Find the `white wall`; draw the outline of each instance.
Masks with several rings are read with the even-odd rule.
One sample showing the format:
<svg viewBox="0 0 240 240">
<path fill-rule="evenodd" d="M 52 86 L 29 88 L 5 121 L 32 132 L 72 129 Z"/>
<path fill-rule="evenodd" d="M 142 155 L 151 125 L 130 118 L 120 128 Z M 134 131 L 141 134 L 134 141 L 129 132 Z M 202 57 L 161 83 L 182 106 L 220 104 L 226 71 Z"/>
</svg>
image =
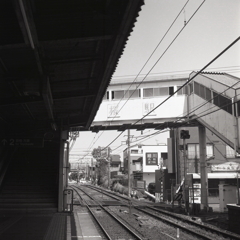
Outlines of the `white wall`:
<svg viewBox="0 0 240 240">
<path fill-rule="evenodd" d="M 126 100 L 112 100 L 113 101 L 104 100 L 101 104 L 99 109 L 93 122 L 93 125 L 99 122 L 112 121 L 137 120 L 141 118 L 145 115 L 152 109 L 158 106 L 162 102 L 167 98 L 165 97 L 153 97 L 155 98 L 136 99 L 132 99 L 128 100 L 127 104 L 125 106 Z M 177 118 L 184 115 L 186 112 L 186 95 L 178 95 L 180 96 L 175 96 L 171 98 L 147 116 L 145 119 L 166 119 Z"/>
</svg>

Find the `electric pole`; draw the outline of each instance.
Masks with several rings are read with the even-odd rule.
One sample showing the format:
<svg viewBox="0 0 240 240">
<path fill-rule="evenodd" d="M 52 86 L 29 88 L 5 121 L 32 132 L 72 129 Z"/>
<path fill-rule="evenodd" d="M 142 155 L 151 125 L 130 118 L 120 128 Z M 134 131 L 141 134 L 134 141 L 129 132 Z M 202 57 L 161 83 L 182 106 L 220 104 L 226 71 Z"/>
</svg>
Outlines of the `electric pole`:
<svg viewBox="0 0 240 240">
<path fill-rule="evenodd" d="M 128 138 L 127 142 L 128 148 L 128 195 L 130 198 L 131 194 L 131 166 L 130 151 L 130 129 L 128 129 Z"/>
<path fill-rule="evenodd" d="M 110 173 L 111 175 L 110 170 L 110 149 L 108 146 L 107 150 L 107 154 L 108 168 L 108 189 L 110 189 Z"/>
</svg>

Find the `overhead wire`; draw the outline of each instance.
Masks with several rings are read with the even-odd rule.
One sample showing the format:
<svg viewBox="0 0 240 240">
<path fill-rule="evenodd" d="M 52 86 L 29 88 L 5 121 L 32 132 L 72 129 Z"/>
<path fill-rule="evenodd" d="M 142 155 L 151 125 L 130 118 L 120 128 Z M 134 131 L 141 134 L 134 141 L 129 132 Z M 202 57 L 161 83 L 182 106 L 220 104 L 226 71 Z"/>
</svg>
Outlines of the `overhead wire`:
<svg viewBox="0 0 240 240">
<path fill-rule="evenodd" d="M 236 71 L 240 71 L 240 66 L 228 66 L 226 67 L 218 67 L 208 68 L 208 70 L 215 71 L 223 71 L 227 73 L 230 71 L 230 72 L 235 70 Z M 171 74 L 175 74 L 179 73 L 179 74 L 192 72 L 193 71 L 199 71 L 199 69 L 191 69 L 187 70 L 175 71 L 163 72 L 149 73 L 149 75 L 155 75 L 153 76 L 160 75 Z M 114 76 L 114 78 L 123 78 L 135 76 L 136 75 L 123 75 L 119 76 Z M 140 76 L 142 75 L 146 75 L 144 74 L 140 74 Z M 229 69 L 231 70 L 228 70 Z"/>
<path fill-rule="evenodd" d="M 147 60 L 138 73 L 135 78 L 131 83 L 127 90 L 124 94 L 122 98 L 119 101 L 115 107 L 116 108 L 118 107 L 120 103 L 124 98 L 126 94 L 138 77 L 147 64 L 154 54 L 162 42 L 163 41 L 170 30 L 180 15 L 185 8 L 189 1 L 189 0 L 184 4 L 184 5 L 172 23 L 155 48 L 148 58 Z M 120 112 L 127 102 L 129 100 L 136 90 L 134 90 L 134 91 L 130 96 L 125 103 L 121 108 L 121 109 L 117 111 L 109 123 L 109 126 L 111 123 L 117 115 Z M 103 135 L 104 131 L 102 131 L 102 132 L 98 138 L 97 140 Z M 119 136 L 121 135 L 120 133 Z"/>
<path fill-rule="evenodd" d="M 147 64 L 152 57 L 155 52 L 166 36 L 176 21 L 185 8 L 189 1 L 189 0 L 184 4 L 184 5 L 170 26 L 167 30 L 166 32 L 157 45 L 141 69 L 133 81 L 130 85 L 123 97 L 121 98 L 116 107 L 118 107 L 118 106 L 122 100 L 125 96 L 127 92 L 131 87 Z M 117 115 L 117 112 L 114 117 L 113 115 L 111 122 L 110 121 L 109 126 L 111 123 Z M 99 136 L 95 142 L 103 135 L 104 131 L 102 131 L 102 132 Z M 124 106 L 125 106 L 126 102 L 125 103 L 118 112 L 119 113 Z M 135 90 L 127 100 L 128 101 L 130 97 L 134 94 Z M 120 137 L 121 133 L 117 136 Z"/>
<path fill-rule="evenodd" d="M 137 86 L 136 88 L 131 94 L 125 102 L 118 112 L 122 111 L 121 110 L 126 104 L 135 92 L 140 86 L 144 81 L 150 73 L 154 67 L 155 67 L 165 54 L 171 46 L 179 36 L 183 30 L 192 19 L 193 17 L 198 11 L 206 0 L 204 0 L 191 16 L 189 19 L 180 30 L 178 33 L 170 43 L 168 46 L 161 55 L 150 69 L 145 76 Z M 183 11 L 185 6 L 184 6 L 177 17 L 179 16 L 182 11 Z M 144 67 L 143 67 L 140 72 L 142 71 L 146 64 L 145 63 Z M 139 74 L 138 74 L 134 81 L 136 80 Z M 175 22 L 175 21 L 177 18 L 173 21 Z M 186 5 L 188 3 L 187 1 Z M 160 43 L 162 41 L 161 39 Z"/>
<path fill-rule="evenodd" d="M 148 135 L 139 140 L 133 141 L 130 143 L 134 143 L 139 141 L 141 143 L 145 141 L 147 140 L 142 141 L 144 140 L 142 139 L 154 137 L 155 135 L 159 134 L 170 131 L 168 130 L 164 129 L 166 130 L 159 130 L 156 132 Z M 113 149 L 113 151 L 121 147 L 122 146 L 124 145 L 121 145 L 117 147 L 118 148 Z M 131 145 L 130 148 L 134 146 L 132 145 Z M 135 143 L 134 147 L 136 145 Z M 138 144 L 139 146 L 139 143 Z"/>
<path fill-rule="evenodd" d="M 240 82 L 237 82 L 235 83 L 227 88 L 227 89 L 220 93 L 214 97 L 207 101 L 203 104 L 199 106 L 198 106 L 197 110 L 198 109 L 204 105 L 218 96 L 225 92 L 229 89 L 231 88 L 238 83 Z M 163 132 L 161 131 L 161 129 L 160 131 L 158 131 L 152 134 L 150 134 L 145 137 L 143 135 L 143 138 L 147 138 L 151 136 L 153 137 L 153 136 L 158 134 Z M 206 114 L 204 116 L 212 113 L 216 111 L 221 110 L 221 108 L 216 109 L 215 111 L 209 112 Z M 195 117 L 194 120 L 196 120 L 198 118 L 203 117 L 201 116 L 197 117 Z M 222 106 L 223 107 L 230 105 L 229 103 Z M 116 148 L 112 150 L 114 150 L 119 149 L 117 148 L 121 147 L 121 145 Z M 134 142 L 141 141 L 142 141 L 142 139 L 138 140 Z M 191 119 L 189 120 L 188 121 L 188 122 L 193 120 Z M 214 108 L 218 106 L 216 106 L 211 107 Z M 206 111 L 201 112 L 203 113 Z M 196 110 L 195 108 L 194 112 Z"/>
<path fill-rule="evenodd" d="M 218 94 L 214 97 L 210 99 L 202 104 L 198 105 L 197 108 L 196 108 L 192 111 L 190 113 L 195 111 L 199 109 L 205 105 L 207 103 L 211 102 L 212 100 L 220 95 L 221 95 L 228 90 L 233 87 L 237 84 L 239 83 L 239 81 L 230 86 L 222 92 Z M 135 141 L 135 142 L 140 141 L 141 143 L 143 139 L 146 138 L 153 137 L 153 136 L 163 132 L 161 130 L 156 132 L 155 133 L 144 136 L 138 136 L 143 138 Z M 225 158 L 225 157 L 215 145 L 216 150 Z M 223 107 L 233 104 L 231 103 L 232 104 L 227 103 L 227 104 L 221 106 Z M 112 150 L 115 150 L 121 147 L 123 145 L 121 145 L 116 148 Z M 210 114 L 214 112 L 213 110 L 212 112 L 208 112 L 207 114 Z M 213 143 L 208 137 L 207 135 L 208 140 L 212 143 Z M 211 109 L 216 107 L 218 106 L 212 106 L 214 107 L 210 108 Z M 217 111 L 222 109 L 220 108 L 218 108 Z M 238 95 L 235 96 L 237 96 L 240 95 L 239 93 Z M 188 122 L 192 120 L 190 118 L 190 120 Z M 203 113 L 206 111 L 201 112 Z M 196 119 L 195 117 L 194 119 Z M 133 141 L 132 143 L 134 143 Z M 130 147 L 132 147 L 131 145 Z"/>
<path fill-rule="evenodd" d="M 210 65 L 215 61 L 224 53 L 230 48 L 237 42 L 239 41 L 240 37 L 239 37 L 235 40 L 226 48 L 220 53 L 212 60 L 199 71 L 185 83 L 174 92 L 173 93 L 173 94 L 168 97 L 154 108 L 145 115 L 140 119 L 134 123 L 134 125 L 145 118 L 147 116 L 155 110 L 162 105 L 167 101 L 174 95 L 178 92 L 184 87 L 188 84 L 197 76 L 202 72 Z"/>
<path fill-rule="evenodd" d="M 135 122 L 134 123 L 133 125 L 135 125 L 139 122 L 141 121 L 147 116 L 162 105 L 168 100 L 175 94 L 178 92 L 190 82 L 197 76 L 202 72 L 210 65 L 215 61 L 230 48 L 239 41 L 240 37 L 239 37 L 236 39 L 228 46 L 222 51 L 214 58 L 207 64 L 198 72 L 185 83 L 179 88 L 171 95 L 168 97 L 154 108 L 141 118 Z M 108 144 L 106 148 L 110 146 L 118 137 L 117 137 L 109 144 Z"/>
<path fill-rule="evenodd" d="M 189 115 L 202 107 L 208 103 L 212 102 L 214 99 L 220 95 L 221 95 L 233 87 L 240 82 L 240 81 L 237 81 L 237 82 L 230 86 L 226 89 L 220 93 L 219 93 L 215 96 L 196 106 L 191 110 L 193 111 L 187 112 L 187 111 L 180 115 L 184 115 L 180 117 L 175 121 L 176 122 L 182 119 L 182 118 L 186 118 L 185 114 L 188 115 Z M 216 107 L 217 106 L 213 106 L 212 108 Z M 204 110 L 203 112 L 205 112 Z"/>
<path fill-rule="evenodd" d="M 195 11 L 186 23 L 181 29 L 171 42 L 162 54 L 151 68 L 145 76 L 137 87 L 132 93 L 131 95 L 126 101 L 122 107 L 118 112 L 122 109 L 134 93 L 143 82 L 146 78 L 148 75 L 157 64 L 167 51 L 170 47 L 175 41 L 180 34 L 186 26 L 191 20 L 193 17 L 198 11 L 206 0 L 204 0 L 200 5 Z M 110 146 L 118 137 L 120 137 L 121 134 L 119 134 L 111 143 L 107 145 L 108 146 L 103 149 L 103 150 Z M 145 118 L 148 114 L 144 116 Z M 135 125 L 138 121 L 134 124 L 132 125 Z M 182 12 L 182 11 L 184 8 L 180 11 Z M 142 117 L 141 121 L 143 119 Z"/>
<path fill-rule="evenodd" d="M 152 57 L 160 45 L 167 35 L 168 33 L 169 32 L 176 21 L 185 8 L 189 1 L 189 0 L 184 4 L 184 5 L 180 11 L 171 24 L 161 39 L 158 43 L 157 45 L 150 55 L 147 60 L 142 67 L 126 91 L 123 96 L 120 100 L 117 105 L 117 107 L 124 98 L 127 92 L 131 87 L 135 81 L 136 81 L 140 74 Z M 128 101 L 133 94 L 136 90 L 136 88 L 134 91 L 127 100 Z M 112 118 L 114 119 L 116 116 L 116 115 Z M 123 108 L 121 108 L 118 112 L 121 112 L 119 111 Z"/>
</svg>

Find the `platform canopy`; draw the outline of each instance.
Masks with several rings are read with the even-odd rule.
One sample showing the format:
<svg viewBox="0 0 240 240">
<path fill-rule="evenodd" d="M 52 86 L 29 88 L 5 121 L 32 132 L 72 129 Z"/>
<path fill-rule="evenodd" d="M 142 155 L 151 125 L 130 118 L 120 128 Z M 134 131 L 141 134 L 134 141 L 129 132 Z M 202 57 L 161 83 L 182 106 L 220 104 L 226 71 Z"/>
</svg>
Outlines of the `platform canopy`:
<svg viewBox="0 0 240 240">
<path fill-rule="evenodd" d="M 24 135 L 33 137 L 40 136 L 63 129 L 79 128 L 88 130 L 95 116 L 128 39 L 143 5 L 143 0 L 57 0 L 1 0 L 0 5 L 0 80 L 0 119 L 1 137 Z"/>
</svg>

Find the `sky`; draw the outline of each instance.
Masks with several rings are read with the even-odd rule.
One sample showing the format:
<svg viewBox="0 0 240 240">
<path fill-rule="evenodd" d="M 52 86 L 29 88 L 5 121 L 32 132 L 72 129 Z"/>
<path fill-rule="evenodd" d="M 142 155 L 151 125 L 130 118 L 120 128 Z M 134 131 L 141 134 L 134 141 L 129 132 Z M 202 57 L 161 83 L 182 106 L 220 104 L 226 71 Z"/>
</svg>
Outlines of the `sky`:
<svg viewBox="0 0 240 240">
<path fill-rule="evenodd" d="M 143 76 L 149 75 L 165 75 L 184 74 L 189 75 L 190 72 L 202 69 L 221 52 L 240 36 L 240 0 L 209 0 L 205 1 L 201 0 L 145 0 L 145 4 L 142 9 L 127 42 L 112 79 L 130 76 L 134 79 L 139 74 Z M 99 146 L 106 147 L 121 133 L 116 131 L 106 131 L 97 133 L 87 132 L 81 132 L 70 153 L 70 161 L 81 160 L 85 157 L 92 157 L 86 154 Z M 208 67 L 205 71 L 218 72 L 225 72 L 240 78 L 240 41 L 239 41 Z M 109 147 L 113 150 L 112 154 L 120 154 L 122 158 L 122 151 L 126 148 L 127 130 L 122 135 L 113 142 Z M 147 145 L 166 144 L 169 132 L 164 132 L 141 143 Z M 132 144 L 138 144 L 136 140 L 143 136 L 153 133 L 155 130 L 144 130 L 143 133 L 131 130 Z M 180 12 L 184 6 L 184 11 Z"/>
</svg>

